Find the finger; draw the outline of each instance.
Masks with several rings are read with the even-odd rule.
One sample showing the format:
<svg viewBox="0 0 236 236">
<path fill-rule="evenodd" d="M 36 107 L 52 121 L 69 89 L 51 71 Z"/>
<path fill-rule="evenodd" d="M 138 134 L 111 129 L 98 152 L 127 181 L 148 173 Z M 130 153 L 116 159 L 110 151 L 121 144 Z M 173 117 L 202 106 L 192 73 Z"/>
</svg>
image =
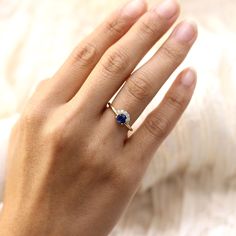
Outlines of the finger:
<svg viewBox="0 0 236 236">
<path fill-rule="evenodd" d="M 131 29 L 127 34 L 105 53 L 101 60 L 92 72 L 87 80 L 82 87 L 78 94 L 73 98 L 72 102 L 78 103 L 78 101 L 85 100 L 89 103 L 96 105 L 90 108 L 93 109 L 93 113 L 104 111 L 106 104 L 116 92 L 134 69 L 138 63 L 164 33 L 167 31 L 177 18 L 179 13 L 179 7 L 175 0 L 166 0 L 164 3 L 152 9 L 142 16 L 136 24 Z"/>
<path fill-rule="evenodd" d="M 52 81 L 51 81 L 53 88 L 54 93 L 61 95 L 57 97 L 57 101 L 62 102 L 70 100 L 76 93 L 82 85 L 92 70 L 106 50 L 124 35 L 137 20 L 147 9 L 147 5 L 145 0 L 134 0 L 128 4 L 124 7 L 116 11 L 90 35 L 77 46 L 74 50 L 71 55 L 62 67 L 54 77 Z"/>
<path fill-rule="evenodd" d="M 192 69 L 188 69 L 180 74 L 172 86 L 159 106 L 151 113 L 147 117 L 139 128 L 128 140 L 126 144 L 126 148 L 130 151 L 132 151 L 138 154 L 137 158 L 141 158 L 144 162 L 149 162 L 152 155 L 174 127 L 186 108 L 191 99 L 196 83 L 196 74 Z"/>
<path fill-rule="evenodd" d="M 134 73 L 133 73 L 131 77 L 122 88 L 115 99 L 113 103 L 114 107 L 121 108 L 128 111 L 132 115 L 130 123 L 132 125 L 140 115 L 159 90 L 170 76 L 176 69 L 181 63 L 187 55 L 191 47 L 195 41 L 197 36 L 197 30 L 196 25 L 188 22 L 183 22 L 177 26 L 169 38 L 151 59 L 151 60 Z M 124 129 L 125 136 L 127 132 Z M 110 120 L 110 118 L 111 114 L 108 116 Z M 116 126 L 115 122 L 113 122 Z"/>
</svg>

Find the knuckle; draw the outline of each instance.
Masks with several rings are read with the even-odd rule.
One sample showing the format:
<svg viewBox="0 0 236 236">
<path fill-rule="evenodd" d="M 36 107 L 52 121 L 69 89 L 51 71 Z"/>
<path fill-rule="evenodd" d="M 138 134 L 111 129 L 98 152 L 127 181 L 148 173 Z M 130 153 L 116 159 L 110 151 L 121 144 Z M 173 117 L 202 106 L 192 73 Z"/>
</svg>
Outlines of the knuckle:
<svg viewBox="0 0 236 236">
<path fill-rule="evenodd" d="M 80 172 L 85 172 L 88 174 L 89 178 L 93 179 L 93 177 L 96 177 L 97 181 L 98 180 L 100 176 L 107 168 L 107 164 L 104 160 L 104 158 L 101 158 L 99 149 L 97 145 L 97 142 L 91 142 L 88 144 L 85 145 L 87 146 L 83 149 L 84 157 L 86 158 L 81 157 L 79 161 L 79 168 Z"/>
<path fill-rule="evenodd" d="M 97 49 L 94 45 L 90 43 L 85 43 L 87 44 L 80 45 L 75 48 L 72 54 L 73 59 L 75 63 L 80 62 L 81 64 L 86 66 L 89 65 L 93 64 L 95 62 L 97 55 Z"/>
<path fill-rule="evenodd" d="M 116 189 L 123 190 L 127 189 L 131 186 L 132 180 L 131 171 L 127 171 L 126 168 L 123 168 L 119 165 L 114 165 L 113 169 L 112 167 L 109 176 L 109 181 L 112 187 Z"/>
<path fill-rule="evenodd" d="M 185 107 L 188 101 L 189 100 L 185 97 L 179 94 L 174 93 L 169 95 L 166 98 L 166 103 L 170 108 L 181 112 Z"/>
<path fill-rule="evenodd" d="M 25 124 L 26 125 L 34 126 L 41 125 L 45 119 L 46 117 L 46 111 L 43 109 L 37 106 L 29 105 L 25 110 L 22 115 L 21 118 L 21 123 Z"/>
<path fill-rule="evenodd" d="M 129 59 L 128 55 L 124 52 L 125 51 L 121 49 L 119 50 L 113 50 L 113 51 L 108 53 L 104 62 L 102 62 L 102 66 L 105 73 L 109 75 L 119 73 L 124 71 L 129 65 Z"/>
<path fill-rule="evenodd" d="M 157 23 L 155 23 L 155 22 L 151 17 L 147 17 L 147 18 L 140 22 L 140 26 L 139 31 L 140 29 L 140 35 L 143 36 L 149 36 L 147 37 L 153 36 L 157 34 Z"/>
<path fill-rule="evenodd" d="M 169 130 L 171 123 L 165 116 L 165 115 L 162 114 L 154 115 L 153 114 L 148 116 L 145 123 L 144 124 L 147 129 L 153 136 L 159 140 L 159 139 L 163 139 L 167 134 Z"/>
<path fill-rule="evenodd" d="M 160 55 L 163 55 L 164 58 L 168 58 L 167 59 L 172 61 L 175 62 L 179 63 L 183 58 L 183 56 L 184 56 L 182 51 L 173 47 L 171 47 L 168 45 L 163 45 L 160 50 Z"/>
<path fill-rule="evenodd" d="M 117 19 L 115 20 L 106 22 L 105 27 L 109 33 L 113 34 L 122 35 L 124 31 L 124 22 L 120 21 L 122 20 Z"/>
<path fill-rule="evenodd" d="M 90 180 L 93 181 L 97 181 L 101 184 L 106 185 L 115 190 L 119 189 L 120 190 L 124 189 L 125 185 L 129 183 L 130 179 L 131 179 L 128 173 L 128 171 L 125 171 L 116 161 L 106 160 L 100 156 L 88 155 L 91 157 L 85 159 L 80 162 L 80 167 L 82 171 L 87 172 Z"/>
<path fill-rule="evenodd" d="M 53 151 L 57 153 L 61 152 L 65 147 L 66 146 L 69 139 L 68 130 L 68 128 L 66 124 L 59 124 L 52 126 L 53 125 L 48 126 L 45 129 L 44 137 L 45 137 L 46 142 L 50 144 L 52 148 Z"/>
<path fill-rule="evenodd" d="M 48 147 L 50 151 L 53 155 L 51 155 L 55 157 L 64 152 L 69 145 L 69 138 L 68 133 L 65 127 L 61 126 L 58 125 L 57 127 L 49 128 L 48 127 L 48 126 L 44 128 L 41 134 L 41 135 L 43 138 L 44 142 Z"/>
<path fill-rule="evenodd" d="M 132 78 L 132 77 L 128 80 L 127 85 L 126 87 L 128 92 L 137 100 L 140 101 L 138 102 L 145 100 L 143 99 L 148 99 L 150 96 L 150 91 L 152 87 L 151 85 L 146 78 L 145 74 L 141 73 L 138 75 L 134 77 L 136 78 Z"/>
</svg>

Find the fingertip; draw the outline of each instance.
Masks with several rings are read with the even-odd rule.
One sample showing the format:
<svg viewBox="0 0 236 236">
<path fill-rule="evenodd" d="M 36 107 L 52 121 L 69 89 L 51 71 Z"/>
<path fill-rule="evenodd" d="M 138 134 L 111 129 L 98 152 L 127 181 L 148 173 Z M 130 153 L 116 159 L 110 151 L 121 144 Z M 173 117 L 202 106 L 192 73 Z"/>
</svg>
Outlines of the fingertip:
<svg viewBox="0 0 236 236">
<path fill-rule="evenodd" d="M 160 17 L 168 21 L 168 22 L 172 22 L 176 20 L 180 13 L 180 6 L 176 0 L 163 0 L 162 2 L 158 4 L 154 7 L 153 8 Z"/>
<path fill-rule="evenodd" d="M 135 18 L 133 19 L 140 17 L 143 13 L 147 11 L 147 4 L 146 0 L 132 0 L 125 5 L 122 10 L 122 16 L 126 17 Z"/>
<path fill-rule="evenodd" d="M 181 76 L 180 81 L 183 86 L 187 88 L 191 88 L 191 87 L 195 86 L 197 79 L 197 73 L 195 69 L 190 67 L 190 68 L 185 69 L 181 74 Z"/>
<path fill-rule="evenodd" d="M 198 35 L 198 25 L 196 21 L 193 19 L 189 18 L 184 21 L 185 22 L 190 25 L 191 25 L 195 33 L 195 41 L 197 39 Z"/>
<path fill-rule="evenodd" d="M 177 42 L 192 45 L 195 41 L 197 38 L 197 32 L 198 32 L 196 23 L 193 21 L 187 20 L 183 20 L 185 21 L 180 22 L 175 28 L 172 34 L 172 36 Z"/>
</svg>

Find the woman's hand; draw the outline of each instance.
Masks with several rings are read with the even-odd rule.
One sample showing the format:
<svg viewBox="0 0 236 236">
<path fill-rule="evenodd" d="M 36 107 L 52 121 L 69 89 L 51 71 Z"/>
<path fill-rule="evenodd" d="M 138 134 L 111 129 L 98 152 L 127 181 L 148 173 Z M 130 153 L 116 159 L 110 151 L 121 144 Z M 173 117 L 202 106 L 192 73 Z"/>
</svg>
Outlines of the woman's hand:
<svg viewBox="0 0 236 236">
<path fill-rule="evenodd" d="M 131 125 L 135 122 L 145 108 L 172 73 L 184 59 L 197 37 L 196 27 L 190 23 L 183 22 L 178 25 L 167 40 L 152 58 L 142 67 L 131 74 L 138 63 L 157 41 L 171 26 L 176 20 L 179 14 L 179 8 L 175 1 L 169 0 L 147 11 L 145 2 L 141 0 L 135 0 L 113 14 L 75 49 L 73 53 L 54 77 L 41 83 L 26 106 L 20 119 L 17 123 L 12 132 L 9 149 L 8 170 L 3 209 L 0 224 L 0 235 L 9 236 L 46 236 L 107 235 L 115 225 L 136 191 L 154 152 L 169 133 L 182 114 L 190 100 L 196 83 L 196 75 L 192 70 L 188 69 L 182 72 L 178 77 L 159 106 L 148 116 L 140 127 L 129 138 L 127 127 L 118 125 L 111 109 L 105 108 L 108 102 L 125 82 L 113 102 L 114 108 L 127 110 L 131 116 Z"/>
</svg>

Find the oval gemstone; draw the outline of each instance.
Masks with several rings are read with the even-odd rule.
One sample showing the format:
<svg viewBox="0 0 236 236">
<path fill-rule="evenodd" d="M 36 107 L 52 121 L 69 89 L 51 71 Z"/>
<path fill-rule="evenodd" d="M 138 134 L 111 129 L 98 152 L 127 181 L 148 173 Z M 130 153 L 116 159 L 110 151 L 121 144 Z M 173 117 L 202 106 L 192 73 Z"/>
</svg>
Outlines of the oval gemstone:
<svg viewBox="0 0 236 236">
<path fill-rule="evenodd" d="M 116 119 L 119 124 L 125 124 L 126 122 L 126 120 L 127 118 L 125 114 L 121 114 L 117 115 L 117 118 Z"/>
</svg>

